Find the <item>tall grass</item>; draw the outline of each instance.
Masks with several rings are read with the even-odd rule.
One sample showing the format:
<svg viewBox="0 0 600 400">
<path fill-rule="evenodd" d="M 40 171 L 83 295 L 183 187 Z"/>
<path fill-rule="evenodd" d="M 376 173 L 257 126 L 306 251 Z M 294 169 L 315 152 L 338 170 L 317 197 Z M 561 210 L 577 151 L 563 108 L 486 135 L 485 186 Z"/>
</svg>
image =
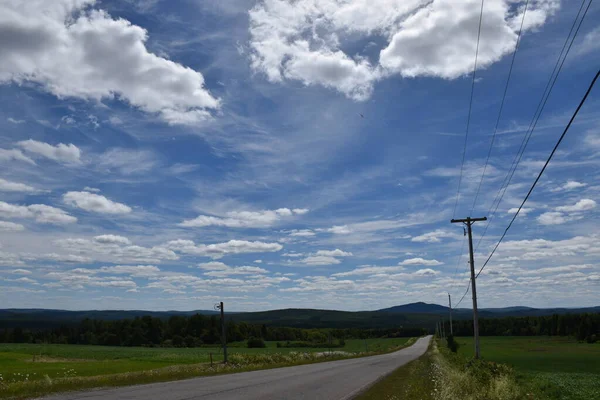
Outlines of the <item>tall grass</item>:
<svg viewBox="0 0 600 400">
<path fill-rule="evenodd" d="M 480 360 L 469 360 L 453 353 L 434 342 L 433 355 L 433 370 L 435 386 L 435 400 L 517 400 L 527 398 L 527 394 L 519 387 L 512 369 L 506 365 Z"/>
</svg>

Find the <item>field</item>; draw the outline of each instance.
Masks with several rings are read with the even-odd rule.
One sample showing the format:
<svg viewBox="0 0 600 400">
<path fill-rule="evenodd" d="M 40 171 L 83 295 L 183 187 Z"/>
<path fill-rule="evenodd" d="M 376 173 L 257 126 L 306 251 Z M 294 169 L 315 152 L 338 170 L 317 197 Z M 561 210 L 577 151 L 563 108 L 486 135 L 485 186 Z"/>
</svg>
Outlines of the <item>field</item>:
<svg viewBox="0 0 600 400">
<path fill-rule="evenodd" d="M 593 344 L 579 343 L 571 339 L 558 337 L 481 337 L 481 355 L 483 359 L 510 365 L 515 369 L 519 382 L 536 394 L 536 398 L 548 399 L 577 400 L 600 399 L 600 343 Z M 461 337 L 457 339 L 461 346 L 458 352 L 470 358 L 473 354 L 473 339 Z"/>
<path fill-rule="evenodd" d="M 155 348 L 70 345 L 0 344 L 0 388 L 13 387 L 12 394 L 27 394 L 27 386 L 36 386 L 36 390 L 31 394 L 40 394 L 39 386 L 49 382 L 57 388 L 73 389 L 79 387 L 88 387 L 137 383 L 159 380 L 179 379 L 192 376 L 205 375 L 222 372 L 228 372 L 326 360 L 331 357 L 335 358 L 356 356 L 368 349 L 369 353 L 387 352 L 399 348 L 408 342 L 409 338 L 346 340 L 346 345 L 342 348 L 334 348 L 334 354 L 329 357 L 327 348 L 276 348 L 276 342 L 267 342 L 267 348 L 249 349 L 236 344 L 229 348 L 230 361 L 236 364 L 228 368 L 223 368 L 217 364 L 224 359 L 220 348 Z M 210 353 L 215 363 L 215 370 L 206 367 L 210 361 Z M 9 392 L 0 390 L 0 397 L 6 397 Z M 128 379 L 119 379 L 119 373 Z M 71 384 L 55 386 L 61 382 Z M 311 353 L 314 355 L 300 356 L 305 353 Z"/>
</svg>

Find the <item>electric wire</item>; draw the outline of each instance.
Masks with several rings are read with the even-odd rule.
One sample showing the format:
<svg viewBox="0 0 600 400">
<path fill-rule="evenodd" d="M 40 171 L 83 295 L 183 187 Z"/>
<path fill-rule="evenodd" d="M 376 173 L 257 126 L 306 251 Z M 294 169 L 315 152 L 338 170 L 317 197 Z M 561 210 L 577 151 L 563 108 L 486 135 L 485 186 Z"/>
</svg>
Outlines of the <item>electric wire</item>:
<svg viewBox="0 0 600 400">
<path fill-rule="evenodd" d="M 476 278 L 480 275 L 491 259 L 514 222 L 522 208 L 525 204 L 549 164 L 551 160 L 570 128 L 577 115 L 587 99 L 597 80 L 600 75 L 600 71 L 599 69 L 578 106 L 553 149 L 545 163 L 521 204 L 514 215 L 512 219 L 506 228 L 503 234 L 498 242 L 477 274 L 476 273 Z"/>
<path fill-rule="evenodd" d="M 484 3 L 485 0 L 481 0 L 481 4 L 478 31 L 476 49 L 474 65 L 472 77 L 470 98 L 469 103 L 467 121 L 465 136 L 460 173 L 455 203 L 453 213 L 453 219 L 455 216 L 457 207 L 459 199 L 460 191 L 464 169 L 469 131 L 471 118 L 475 84 L 476 82 L 476 74 L 480 41 Z"/>
</svg>

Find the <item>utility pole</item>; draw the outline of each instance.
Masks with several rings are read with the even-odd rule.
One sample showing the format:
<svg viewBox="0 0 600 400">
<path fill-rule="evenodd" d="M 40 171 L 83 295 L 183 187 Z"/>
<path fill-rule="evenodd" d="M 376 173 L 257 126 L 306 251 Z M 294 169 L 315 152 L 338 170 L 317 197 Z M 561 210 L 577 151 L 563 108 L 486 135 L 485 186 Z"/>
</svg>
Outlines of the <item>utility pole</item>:
<svg viewBox="0 0 600 400">
<path fill-rule="evenodd" d="M 226 329 L 224 313 L 224 306 L 223 302 L 222 302 L 215 304 L 215 310 L 220 310 L 221 318 L 221 331 L 224 359 L 224 363 L 228 363 L 227 350 L 226 333 Z"/>
<path fill-rule="evenodd" d="M 452 312 L 451 297 L 450 293 L 448 293 L 449 305 L 449 312 L 450 330 L 450 335 L 453 336 L 453 331 L 452 316 Z"/>
<path fill-rule="evenodd" d="M 474 259 L 472 237 L 472 224 L 481 221 L 486 221 L 487 217 L 479 218 L 473 218 L 469 217 L 465 219 L 452 219 L 450 223 L 464 223 L 467 227 L 469 243 L 471 280 L 471 283 L 473 306 L 474 341 L 475 345 L 475 359 L 479 359 L 480 355 L 479 335 L 478 318 L 477 300 L 475 271 L 474 270 Z"/>
</svg>

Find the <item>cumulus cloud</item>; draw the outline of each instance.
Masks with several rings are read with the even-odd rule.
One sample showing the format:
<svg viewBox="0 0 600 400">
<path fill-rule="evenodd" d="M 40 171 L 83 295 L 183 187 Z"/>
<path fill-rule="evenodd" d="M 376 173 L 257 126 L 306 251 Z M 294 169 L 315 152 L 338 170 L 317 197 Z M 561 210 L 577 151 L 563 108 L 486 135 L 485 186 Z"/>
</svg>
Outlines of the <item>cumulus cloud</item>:
<svg viewBox="0 0 600 400">
<path fill-rule="evenodd" d="M 281 208 L 276 210 L 250 211 L 234 211 L 226 213 L 226 217 L 221 217 L 201 215 L 194 219 L 183 221 L 180 225 L 184 227 L 195 227 L 218 226 L 233 228 L 261 228 L 273 226 L 283 218 L 298 214 L 297 209 L 291 210 L 287 208 Z M 304 212 L 299 213 L 303 214 Z"/>
<path fill-rule="evenodd" d="M 421 276 L 434 276 L 438 274 L 440 272 L 430 269 L 421 269 L 414 272 L 414 275 Z"/>
<path fill-rule="evenodd" d="M 311 266 L 328 265 L 340 264 L 342 262 L 337 258 L 330 256 L 318 255 L 309 256 L 299 261 L 302 265 L 303 264 Z"/>
<path fill-rule="evenodd" d="M 198 268 L 205 270 L 204 275 L 212 277 L 223 277 L 233 275 L 246 275 L 265 274 L 269 272 L 267 270 L 259 267 L 251 266 L 232 267 L 225 264 L 221 262 L 216 262 L 211 262 L 198 264 Z"/>
<path fill-rule="evenodd" d="M 336 250 L 320 250 L 316 252 L 317 257 L 318 256 L 322 256 L 341 257 L 348 257 L 354 255 L 350 252 L 346 252 L 339 249 L 334 249 Z"/>
<path fill-rule="evenodd" d="M 588 199 L 582 199 L 573 205 L 556 207 L 554 211 L 541 214 L 537 219 L 540 224 L 545 225 L 557 225 L 582 218 L 581 212 L 591 210 L 595 208 L 597 204 L 594 200 Z"/>
<path fill-rule="evenodd" d="M 21 161 L 27 163 L 31 165 L 35 165 L 35 161 L 29 157 L 25 155 L 21 150 L 17 149 L 0 149 L 0 162 L 13 161 Z"/>
<path fill-rule="evenodd" d="M 326 230 L 328 232 L 336 234 L 348 234 L 352 233 L 352 229 L 346 225 L 341 225 L 343 226 L 334 226 Z"/>
<path fill-rule="evenodd" d="M 257 253 L 266 252 L 278 252 L 284 247 L 278 243 L 269 243 L 257 241 L 233 240 L 226 242 L 206 245 L 204 244 L 196 244 L 190 240 L 179 239 L 167 242 L 164 247 L 185 254 L 204 256 L 215 258 L 219 258 L 225 255 L 230 254 Z"/>
<path fill-rule="evenodd" d="M 119 274 L 129 275 L 132 277 L 140 277 L 144 278 L 156 276 L 160 273 L 160 269 L 158 267 L 151 265 L 117 265 L 115 266 L 105 266 L 100 268 L 98 272 L 110 274 L 114 274 L 121 275 Z"/>
<path fill-rule="evenodd" d="M 9 181 L 4 179 L 0 178 L 0 191 L 9 192 L 13 192 L 34 193 L 38 191 L 36 189 L 28 185 L 21 183 Z"/>
<path fill-rule="evenodd" d="M 537 219 L 538 222 L 543 225 L 556 225 L 563 224 L 571 220 L 568 216 L 560 212 L 547 212 L 538 216 Z"/>
<path fill-rule="evenodd" d="M 126 245 L 130 245 L 131 241 L 127 238 L 122 236 L 117 235 L 107 234 L 108 235 L 103 235 L 95 236 L 93 239 L 95 242 L 105 244 Z"/>
<path fill-rule="evenodd" d="M 11 222 L 5 221 L 0 221 L 0 231 L 5 232 L 15 232 L 22 231 L 25 229 L 23 225 Z"/>
<path fill-rule="evenodd" d="M 303 229 L 299 230 L 294 230 L 290 232 L 289 236 L 296 237 L 311 237 L 316 235 L 316 233 L 311 230 L 307 229 Z"/>
<path fill-rule="evenodd" d="M 480 2 L 476 0 L 358 0 L 341 2 L 334 0 L 300 0 L 292 2 L 284 0 L 263 0 L 249 12 L 250 28 L 251 65 L 254 70 L 262 72 L 272 82 L 295 80 L 307 85 L 318 85 L 334 89 L 355 100 L 365 100 L 371 95 L 375 81 L 394 75 L 409 77 L 427 76 L 454 79 L 472 71 L 476 44 Z M 488 67 L 512 51 L 516 42 L 524 0 L 492 0 L 485 3 L 484 20 L 479 51 L 479 68 Z M 530 2 L 524 27 L 526 31 L 540 26 L 559 8 L 559 0 L 539 0 Z M 377 56 L 372 51 L 356 52 L 356 45 L 370 39 L 373 43 L 384 42 Z"/>
<path fill-rule="evenodd" d="M 408 266 L 409 265 L 418 265 L 431 266 L 435 266 L 442 265 L 443 263 L 437 260 L 433 259 L 429 260 L 421 258 L 410 258 L 412 259 L 407 259 L 399 263 L 398 265 Z"/>
<path fill-rule="evenodd" d="M 401 266 L 362 266 L 355 269 L 349 271 L 338 273 L 333 274 L 334 277 L 354 276 L 371 275 L 384 274 L 403 271 L 405 269 Z"/>
<path fill-rule="evenodd" d="M 102 238 L 110 235 L 102 235 L 100 242 L 96 240 L 97 237 L 92 240 L 81 238 L 58 239 L 55 243 L 62 248 L 79 255 L 91 258 L 95 260 L 122 263 L 128 262 L 153 263 L 159 263 L 166 260 L 169 261 L 180 259 L 174 252 L 166 247 L 157 246 L 151 247 L 146 247 L 130 244 L 126 244 L 125 240 Z M 125 238 L 115 236 L 115 238 Z"/>
<path fill-rule="evenodd" d="M 148 38 L 146 30 L 123 19 L 114 19 L 106 12 L 94 8 L 95 0 L 31 0 L 23 3 L 5 2 L 0 3 L 0 29 L 4 34 L 0 49 L 0 83 L 32 81 L 59 98 L 69 97 L 98 100 L 118 98 L 144 111 L 157 114 L 169 124 L 194 124 L 210 117 L 210 110 L 219 109 L 220 103 L 205 88 L 203 75 L 195 70 L 149 52 L 145 44 Z"/>
<path fill-rule="evenodd" d="M 531 212 L 535 210 L 534 208 L 523 208 L 519 211 L 519 215 L 524 216 Z M 516 208 L 511 208 L 506 212 L 509 214 L 514 214 L 518 211 L 518 207 L 514 207 Z"/>
<path fill-rule="evenodd" d="M 434 230 L 436 231 L 426 233 L 418 236 L 413 237 L 411 240 L 413 242 L 420 242 L 437 243 L 441 242 L 441 239 L 444 238 L 456 237 L 458 234 L 442 230 Z"/>
<path fill-rule="evenodd" d="M 15 205 L 0 201 L 0 217 L 12 219 L 34 219 L 37 223 L 52 224 L 67 224 L 76 222 L 77 218 L 70 215 L 61 209 L 41 204 L 35 204 L 27 206 Z"/>
<path fill-rule="evenodd" d="M 586 183 L 582 183 L 577 181 L 569 180 L 564 184 L 558 187 L 551 189 L 551 192 L 555 192 L 568 191 L 580 188 L 587 186 L 587 184 Z"/>
<path fill-rule="evenodd" d="M 36 155 L 36 156 L 46 158 L 58 162 L 70 164 L 76 164 L 80 162 L 81 151 L 78 147 L 72 144 L 67 144 L 59 143 L 58 145 L 54 146 L 47 143 L 37 141 L 29 139 L 29 140 L 17 142 L 17 145 L 27 152 Z"/>
<path fill-rule="evenodd" d="M 81 192 L 68 192 L 63 195 L 63 201 L 67 204 L 80 208 L 87 211 L 105 214 L 125 214 L 129 213 L 133 210 L 127 205 L 110 200 L 104 196 L 89 192 L 83 191 Z"/>
<path fill-rule="evenodd" d="M 590 210 L 595 208 L 597 204 L 594 200 L 588 199 L 584 199 L 580 200 L 575 204 L 571 206 L 566 206 L 556 207 L 556 211 L 563 212 L 578 212 Z"/>
</svg>

